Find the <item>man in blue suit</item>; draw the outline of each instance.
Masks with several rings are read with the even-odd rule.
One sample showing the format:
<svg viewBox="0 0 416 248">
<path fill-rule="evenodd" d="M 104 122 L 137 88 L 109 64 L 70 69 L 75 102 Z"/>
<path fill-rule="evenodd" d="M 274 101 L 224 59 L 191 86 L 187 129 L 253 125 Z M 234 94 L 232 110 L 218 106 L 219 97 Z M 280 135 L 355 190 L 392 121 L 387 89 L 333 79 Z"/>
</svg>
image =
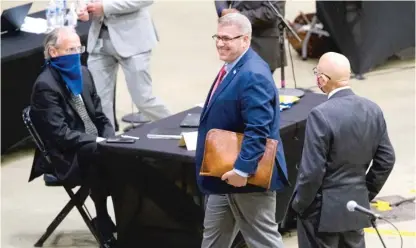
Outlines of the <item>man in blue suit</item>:
<svg viewBox="0 0 416 248">
<path fill-rule="evenodd" d="M 250 43 L 252 30 L 250 21 L 243 15 L 239 13 L 230 13 L 219 18 L 217 34 L 213 36 L 215 40 L 220 59 L 225 63 L 216 78 L 207 98 L 201 115 L 196 154 L 196 170 L 199 188 L 207 197 L 202 247 L 229 247 L 240 230 L 248 246 L 257 248 L 264 247 L 283 247 L 282 239 L 275 219 L 276 203 L 276 191 L 281 190 L 288 185 L 287 169 L 281 139 L 279 133 L 279 96 L 268 65 L 261 57 L 250 48 Z M 240 153 L 234 165 L 234 169 L 226 173 L 221 178 L 198 176 L 203 158 L 205 140 L 207 132 L 214 128 L 226 130 L 245 134 Z M 265 151 L 266 138 L 275 139 L 279 141 L 270 191 L 247 183 L 247 178 L 255 174 L 258 162 Z"/>
</svg>

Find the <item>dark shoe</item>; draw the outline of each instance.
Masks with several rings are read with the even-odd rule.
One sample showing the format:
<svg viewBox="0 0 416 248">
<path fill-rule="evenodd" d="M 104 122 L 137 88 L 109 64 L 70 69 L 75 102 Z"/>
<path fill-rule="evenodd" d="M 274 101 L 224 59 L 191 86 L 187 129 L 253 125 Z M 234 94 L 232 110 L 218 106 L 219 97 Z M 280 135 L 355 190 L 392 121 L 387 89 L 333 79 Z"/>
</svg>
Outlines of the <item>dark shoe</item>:
<svg viewBox="0 0 416 248">
<path fill-rule="evenodd" d="M 116 240 L 113 235 L 113 230 L 115 230 L 115 226 L 113 222 L 112 222 L 110 218 L 108 220 L 106 219 L 100 221 L 96 218 L 95 217 L 92 221 L 93 224 L 97 233 L 98 237 L 102 244 L 103 245 L 99 247 L 102 248 L 116 248 Z"/>
<path fill-rule="evenodd" d="M 117 242 L 116 239 L 113 237 L 112 237 L 106 241 L 102 242 L 104 243 L 103 246 L 99 247 L 102 248 L 117 248 L 117 244 L 116 246 Z"/>
</svg>

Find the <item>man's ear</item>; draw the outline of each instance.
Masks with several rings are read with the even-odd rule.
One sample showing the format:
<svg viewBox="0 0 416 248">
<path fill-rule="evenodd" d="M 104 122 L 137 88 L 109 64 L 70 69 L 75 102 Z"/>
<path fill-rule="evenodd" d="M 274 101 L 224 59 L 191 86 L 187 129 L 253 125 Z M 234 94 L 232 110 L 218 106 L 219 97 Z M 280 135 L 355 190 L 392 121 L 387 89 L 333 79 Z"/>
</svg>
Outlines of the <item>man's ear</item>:
<svg viewBox="0 0 416 248">
<path fill-rule="evenodd" d="M 319 75 L 318 78 L 318 83 L 320 88 L 321 88 L 327 85 L 328 81 L 328 78 L 327 77 L 323 75 Z"/>
<path fill-rule="evenodd" d="M 58 56 L 58 52 L 56 48 L 52 47 L 49 47 L 48 50 L 48 52 L 50 56 L 51 57 L 53 58 Z"/>
</svg>

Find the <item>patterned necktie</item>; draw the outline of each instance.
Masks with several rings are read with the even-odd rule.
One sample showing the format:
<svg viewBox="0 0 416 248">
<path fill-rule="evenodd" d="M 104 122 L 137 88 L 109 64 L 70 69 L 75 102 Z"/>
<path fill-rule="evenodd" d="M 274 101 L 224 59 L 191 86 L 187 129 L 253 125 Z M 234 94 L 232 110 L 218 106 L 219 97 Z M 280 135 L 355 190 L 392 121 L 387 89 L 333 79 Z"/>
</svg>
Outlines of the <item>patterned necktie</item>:
<svg viewBox="0 0 416 248">
<path fill-rule="evenodd" d="M 211 92 L 210 98 L 209 101 L 210 101 L 217 88 L 222 81 L 226 73 L 225 66 L 225 64 L 221 69 L 218 75 L 217 79 Z"/>
<path fill-rule="evenodd" d="M 71 95 L 71 101 L 75 107 L 77 112 L 81 118 L 84 124 L 85 130 L 86 133 L 89 134 L 93 135 L 98 136 L 98 132 L 96 127 L 89 116 L 84 103 L 81 98 L 81 96 L 76 96 L 72 94 Z"/>
</svg>

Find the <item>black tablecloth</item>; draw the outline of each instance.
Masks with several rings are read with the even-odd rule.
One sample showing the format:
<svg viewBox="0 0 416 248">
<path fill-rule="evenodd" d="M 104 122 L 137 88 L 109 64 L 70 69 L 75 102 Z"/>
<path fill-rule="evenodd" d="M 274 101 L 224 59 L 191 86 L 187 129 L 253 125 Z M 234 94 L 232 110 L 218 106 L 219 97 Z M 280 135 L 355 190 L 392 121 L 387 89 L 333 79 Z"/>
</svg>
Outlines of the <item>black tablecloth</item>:
<svg viewBox="0 0 416 248">
<path fill-rule="evenodd" d="M 201 237 L 197 230 L 202 226 L 203 216 L 203 209 L 196 203 L 195 197 L 200 191 L 196 190 L 195 177 L 194 151 L 188 151 L 184 148 L 178 146 L 178 140 L 147 139 L 147 133 L 154 128 L 171 128 L 178 127 L 183 118 L 189 113 L 198 113 L 203 109 L 196 107 L 156 122 L 143 125 L 125 134 L 141 138 L 133 144 L 100 143 L 99 148 L 109 173 L 118 231 L 119 247 L 129 247 L 133 244 L 151 242 L 154 247 L 197 247 Z M 280 223 L 294 186 L 297 174 L 297 170 L 303 146 L 305 125 L 307 116 L 311 109 L 326 100 L 326 96 L 307 92 L 301 101 L 288 110 L 281 112 L 280 132 L 284 148 L 288 168 L 289 180 L 292 186 L 277 194 L 278 203 L 276 211 L 276 218 Z M 148 232 L 149 226 L 168 226 L 182 231 L 177 233 L 170 231 L 158 236 L 159 232 Z M 147 198 L 147 206 L 140 210 L 141 202 L 145 201 L 140 196 Z"/>
<path fill-rule="evenodd" d="M 155 128 L 174 128 L 179 127 L 179 123 L 183 120 L 188 113 L 200 113 L 203 109 L 199 107 L 194 107 L 194 108 L 184 111 L 159 121 L 150 124 L 146 124 L 129 131 L 124 134 L 141 138 L 138 141 L 132 144 L 127 144 L 103 143 L 100 145 L 102 149 L 107 150 L 112 153 L 139 153 L 144 156 L 159 156 L 165 158 L 169 158 L 183 162 L 194 162 L 195 151 L 188 151 L 184 148 L 178 146 L 178 140 L 172 140 L 148 139 L 147 135 L 149 131 Z M 280 134 L 287 132 L 293 124 L 299 124 L 306 120 L 307 115 L 313 107 L 323 102 L 327 98 L 322 94 L 306 93 L 299 103 L 295 104 L 292 108 L 281 112 L 280 119 Z"/>
<path fill-rule="evenodd" d="M 24 108 L 29 105 L 32 87 L 44 64 L 43 43 L 46 34 L 37 34 L 22 32 L 12 35 L 1 35 L 1 119 L 1 154 L 22 140 L 29 136 L 22 121 L 21 115 Z M 81 39 L 81 44 L 86 45 L 90 22 L 79 22 L 76 29 Z M 30 15 L 31 17 L 40 18 L 45 18 L 45 11 L 41 11 Z M 86 58 L 86 53 L 83 57 L 83 64 L 85 64 Z"/>
</svg>

